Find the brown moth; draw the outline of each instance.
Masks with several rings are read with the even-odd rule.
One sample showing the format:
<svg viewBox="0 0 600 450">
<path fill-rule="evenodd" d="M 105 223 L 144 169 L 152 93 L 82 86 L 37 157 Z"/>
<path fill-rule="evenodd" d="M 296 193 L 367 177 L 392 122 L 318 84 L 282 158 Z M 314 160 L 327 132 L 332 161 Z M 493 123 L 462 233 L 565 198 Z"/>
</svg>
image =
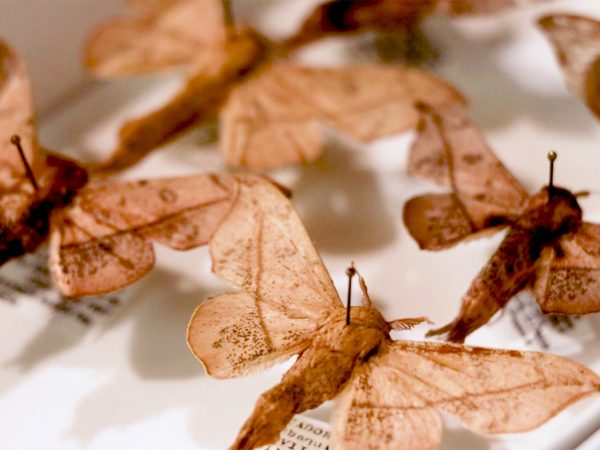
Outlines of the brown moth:
<svg viewBox="0 0 600 450">
<path fill-rule="evenodd" d="M 358 1 L 346 0 L 330 0 L 317 6 L 304 21 L 295 34 L 287 42 L 288 46 L 293 47 L 305 44 L 331 35 L 370 31 L 381 32 L 407 32 L 408 36 L 417 30 L 425 18 L 433 14 L 455 15 L 468 14 L 491 14 L 517 5 L 517 0 L 362 0 Z"/>
<path fill-rule="evenodd" d="M 527 431 L 539 425 L 579 398 L 600 391 L 600 377 L 577 363 L 549 354 L 480 348 L 444 343 L 393 341 L 389 334 L 392 329 L 407 329 L 421 322 L 424 318 L 404 319 L 388 322 L 370 302 L 364 281 L 358 277 L 364 295 L 363 306 L 344 308 L 321 258 L 289 201 L 271 186 L 264 184 L 251 191 L 242 186 L 239 200 L 211 239 L 210 248 L 214 273 L 236 286 L 236 290 L 207 299 L 195 310 L 188 327 L 188 342 L 192 351 L 204 365 L 208 374 L 217 378 L 237 377 L 263 369 L 298 354 L 298 359 L 275 387 L 261 395 L 252 414 L 243 426 L 231 449 L 246 450 L 273 443 L 293 416 L 333 398 L 339 398 L 334 417 L 331 449 L 390 449 L 423 450 L 436 448 L 441 440 L 442 427 L 439 412 L 452 414 L 468 427 L 482 433 Z"/>
<path fill-rule="evenodd" d="M 56 286 L 66 296 L 95 295 L 112 291 L 134 282 L 148 272 L 154 265 L 153 241 L 182 251 L 207 243 L 221 221 L 236 202 L 241 185 L 250 186 L 268 182 L 257 176 L 228 174 L 206 174 L 186 177 L 122 182 L 87 183 L 87 172 L 75 162 L 47 152 L 37 144 L 30 85 L 24 63 L 7 45 L 0 42 L 0 219 L 0 264 L 35 250 L 50 237 L 50 270 Z"/>
<path fill-rule="evenodd" d="M 516 294 L 523 289 L 533 289 L 539 305 L 544 313 L 585 314 L 600 311 L 600 225 L 583 222 L 581 209 L 574 194 L 566 189 L 549 184 L 531 197 L 495 156 L 479 130 L 469 122 L 461 108 L 436 109 L 421 103 L 422 118 L 419 127 L 420 134 L 410 150 L 408 172 L 425 177 L 451 189 L 450 193 L 420 195 L 411 199 L 404 205 L 404 221 L 410 233 L 423 250 L 442 250 L 465 240 L 497 231 L 502 227 L 508 227 L 509 231 L 500 246 L 463 296 L 460 313 L 452 323 L 429 334 L 446 334 L 449 341 L 462 342 L 471 333 L 484 324 Z"/>
<path fill-rule="evenodd" d="M 258 169 L 267 169 L 294 163 L 313 161 L 322 153 L 323 136 L 318 122 L 325 122 L 359 140 L 368 140 L 402 131 L 415 125 L 418 117 L 413 105 L 415 98 L 424 98 L 438 106 L 463 101 L 459 93 L 437 77 L 415 69 L 386 68 L 374 65 L 331 69 L 302 67 L 281 58 L 286 52 L 282 47 L 270 43 L 251 29 L 225 25 L 223 10 L 218 0 L 173 0 L 153 8 L 149 6 L 131 18 L 114 20 L 102 26 L 89 40 L 86 50 L 86 67 L 98 76 L 111 77 L 150 72 L 185 65 L 189 74 L 184 87 L 164 106 L 146 116 L 125 123 L 120 131 L 119 143 L 109 160 L 102 165 L 104 170 L 117 170 L 129 167 L 155 148 L 165 143 L 193 125 L 216 116 L 222 120 L 220 150 L 227 164 Z"/>
<path fill-rule="evenodd" d="M 591 18 L 566 14 L 553 14 L 541 18 L 538 23 L 554 47 L 560 64 L 563 69 L 568 88 L 574 93 L 580 96 L 595 115 L 600 119 L 600 21 Z"/>
</svg>

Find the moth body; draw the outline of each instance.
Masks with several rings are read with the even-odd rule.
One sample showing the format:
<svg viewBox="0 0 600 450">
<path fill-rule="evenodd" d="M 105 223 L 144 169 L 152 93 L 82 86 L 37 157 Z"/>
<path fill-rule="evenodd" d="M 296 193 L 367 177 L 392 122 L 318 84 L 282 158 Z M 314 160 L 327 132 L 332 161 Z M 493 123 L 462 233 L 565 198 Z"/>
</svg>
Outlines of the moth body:
<svg viewBox="0 0 600 450">
<path fill-rule="evenodd" d="M 261 395 L 252 414 L 244 425 L 231 449 L 236 450 L 247 450 L 275 442 L 284 428 L 294 415 L 317 407 L 326 401 L 335 398 L 343 389 L 357 367 L 370 357 L 389 336 L 390 326 L 375 308 L 367 306 L 351 308 L 351 322 L 346 326 L 345 310 L 341 308 L 335 311 L 325 325 L 316 332 L 309 345 L 299 356 L 296 362 L 284 375 L 280 383 Z"/>
<path fill-rule="evenodd" d="M 548 188 L 544 187 L 541 191 L 530 197 L 522 214 L 514 225 L 514 227 L 529 231 L 535 234 L 537 239 L 543 244 L 550 244 L 557 238 L 565 233 L 577 230 L 581 223 L 582 219 L 582 211 L 575 196 L 567 189 L 556 187 L 552 187 L 552 198 L 549 200 Z"/>
<path fill-rule="evenodd" d="M 39 190 L 35 191 L 31 186 L 23 186 L 30 194 L 32 198 L 25 213 L 19 216 L 16 221 L 6 221 L 0 224 L 0 265 L 11 259 L 36 250 L 48 237 L 51 216 L 63 207 L 67 206 L 79 189 L 87 183 L 88 177 L 86 170 L 73 161 L 54 155 L 48 155 L 46 161 L 47 166 L 40 180 Z M 22 183 L 30 183 L 25 178 Z"/>
<path fill-rule="evenodd" d="M 535 263 L 539 258 L 545 246 L 554 246 L 560 253 L 560 248 L 556 242 L 563 234 L 576 231 L 582 222 L 582 212 L 574 195 L 564 188 L 553 187 L 551 201 L 548 195 L 548 188 L 546 187 L 529 198 L 522 214 L 514 223 L 498 249 L 479 273 L 464 296 L 459 314 L 453 322 L 442 328 L 431 331 L 430 336 L 447 332 L 447 340 L 454 342 L 463 342 L 468 335 L 488 322 L 496 312 L 502 308 L 511 298 L 534 281 Z"/>
<path fill-rule="evenodd" d="M 188 344 L 211 376 L 218 378 L 236 377 L 260 370 L 298 354 L 298 358 L 279 383 L 260 397 L 251 416 L 244 425 L 231 449 L 246 450 L 274 442 L 294 414 L 313 408 L 334 397 L 338 399 L 332 419 L 332 434 L 329 448 L 338 450 L 393 449 L 417 450 L 438 448 L 442 433 L 441 412 L 451 414 L 467 427 L 484 434 L 530 430 L 546 421 L 560 410 L 581 397 L 599 392 L 600 380 L 593 372 L 567 359 L 541 353 L 476 348 L 447 343 L 394 341 L 389 337 L 390 329 L 405 330 L 425 321 L 424 317 L 386 321 L 371 304 L 366 283 L 352 265 L 347 277 L 357 276 L 363 295 L 363 306 L 350 308 L 350 322 L 346 322 L 346 310 L 319 255 L 286 197 L 272 184 L 261 184 L 250 190 L 242 185 L 238 199 L 211 239 L 210 250 L 214 273 L 233 284 L 239 289 L 206 299 L 195 311 L 188 326 Z M 518 242 L 529 231 L 515 228 L 513 235 Z M 521 246 L 526 257 L 529 245 Z"/>
</svg>

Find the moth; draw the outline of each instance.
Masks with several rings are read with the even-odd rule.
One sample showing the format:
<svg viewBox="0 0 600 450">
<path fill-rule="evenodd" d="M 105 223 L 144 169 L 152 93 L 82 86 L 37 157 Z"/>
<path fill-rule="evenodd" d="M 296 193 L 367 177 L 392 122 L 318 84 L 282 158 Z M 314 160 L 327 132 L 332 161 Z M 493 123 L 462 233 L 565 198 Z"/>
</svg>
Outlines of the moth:
<svg viewBox="0 0 600 450">
<path fill-rule="evenodd" d="M 462 108 L 434 109 L 431 105 L 420 104 L 421 118 L 418 137 L 411 148 L 408 163 L 409 173 L 422 176 L 450 189 L 451 193 L 427 194 L 412 198 L 404 205 L 403 217 L 408 230 L 421 249 L 442 250 L 469 239 L 481 237 L 507 226 L 508 232 L 497 250 L 479 273 L 463 297 L 460 313 L 451 323 L 428 335 L 445 334 L 449 341 L 462 342 L 471 333 L 483 325 L 517 293 L 525 289 L 532 289 L 542 312 L 579 315 L 600 311 L 600 225 L 583 221 L 581 208 L 576 198 L 586 193 L 575 194 L 566 189 L 552 185 L 553 164 L 549 184 L 531 197 L 492 152 L 481 133 L 466 117 Z"/>
<path fill-rule="evenodd" d="M 210 375 L 217 378 L 237 377 L 263 369 L 298 354 L 298 358 L 276 386 L 261 395 L 252 414 L 243 426 L 230 449 L 245 450 L 273 443 L 294 415 L 316 407 L 326 400 L 339 399 L 334 413 L 331 449 L 434 449 L 440 444 L 442 428 L 439 412 L 450 413 L 476 432 L 493 433 L 525 431 L 536 427 L 579 398 L 600 391 L 600 377 L 577 363 L 549 354 L 471 347 L 448 343 L 395 341 L 388 335 L 392 329 L 407 329 L 421 322 L 424 318 L 402 319 L 388 322 L 371 303 L 364 280 L 358 275 L 364 297 L 362 306 L 349 307 L 344 308 L 321 258 L 289 201 L 271 186 L 264 184 L 251 192 L 242 187 L 240 199 L 211 239 L 210 248 L 214 273 L 234 285 L 238 289 L 205 300 L 194 312 L 188 327 L 188 345 Z M 356 270 L 350 268 L 349 281 Z"/>
<path fill-rule="evenodd" d="M 374 65 L 340 68 L 315 68 L 303 67 L 286 60 L 286 49 L 270 42 L 250 28 L 226 23 L 223 5 L 217 0 L 173 0 L 163 3 L 149 3 L 141 10 L 135 9 L 130 17 L 113 20 L 101 26 L 90 38 L 85 49 L 85 65 L 93 73 L 102 77 L 120 77 L 184 67 L 189 75 L 182 89 L 162 107 L 144 117 L 126 122 L 120 130 L 118 146 L 101 166 L 103 171 L 115 171 L 131 166 L 151 151 L 198 123 L 217 116 L 220 120 L 220 151 L 227 164 L 255 169 L 268 169 L 295 163 L 313 161 L 321 154 L 324 138 L 319 123 L 324 122 L 358 140 L 365 141 L 399 132 L 416 125 L 418 115 L 412 106 L 416 98 L 424 98 L 433 104 L 440 105 L 463 101 L 459 93 L 439 78 L 416 69 L 402 69 Z"/>
<path fill-rule="evenodd" d="M 322 38 L 334 35 L 361 32 L 398 33 L 405 32 L 409 40 L 418 31 L 421 24 L 428 16 L 435 15 L 492 14 L 518 5 L 515 0 L 361 0 L 357 1 L 339 0 L 330 0 L 315 7 L 303 22 L 296 33 L 288 39 L 287 44 L 290 48 L 306 44 Z"/>
<path fill-rule="evenodd" d="M 38 144 L 29 82 L 24 63 L 5 43 L 0 44 L 0 263 L 34 251 L 49 239 L 49 267 L 55 284 L 62 294 L 73 297 L 106 293 L 128 285 L 146 274 L 154 265 L 153 241 L 180 250 L 185 250 L 207 243 L 215 229 L 236 202 L 240 186 L 269 182 L 258 176 L 229 174 L 205 174 L 195 176 L 126 182 L 88 183 L 87 171 L 74 161 L 48 152 Z"/>
<path fill-rule="evenodd" d="M 582 98 L 593 113 L 600 119 L 600 21 L 587 17 L 565 14 L 551 14 L 541 18 L 538 23 L 541 28 L 554 47 L 559 62 L 563 69 L 568 88 L 574 93 Z"/>
</svg>

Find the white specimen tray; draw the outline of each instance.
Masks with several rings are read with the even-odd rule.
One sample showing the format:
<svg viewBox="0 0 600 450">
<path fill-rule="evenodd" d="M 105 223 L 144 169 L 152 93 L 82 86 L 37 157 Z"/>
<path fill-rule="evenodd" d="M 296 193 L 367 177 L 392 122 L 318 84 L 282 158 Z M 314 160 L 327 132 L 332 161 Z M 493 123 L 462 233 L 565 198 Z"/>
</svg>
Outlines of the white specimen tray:
<svg viewBox="0 0 600 450">
<path fill-rule="evenodd" d="M 274 385 L 290 363 L 253 376 L 225 381 L 210 379 L 185 346 L 185 329 L 191 313 L 203 299 L 228 287 L 212 275 L 206 248 L 180 253 L 157 246 L 157 266 L 146 278 L 115 296 L 68 305 L 67 314 L 54 313 L 48 305 L 64 305 L 52 290 L 44 287 L 43 253 L 1 268 L 0 274 L 0 374 L 0 448 L 5 449 L 224 449 L 231 443 L 260 393 Z M 449 322 L 458 311 L 461 294 L 503 238 L 501 234 L 436 253 L 420 252 L 401 222 L 402 204 L 411 196 L 437 188 L 405 174 L 405 158 L 414 133 L 407 133 L 362 146 L 330 131 L 330 141 L 322 159 L 315 164 L 277 171 L 271 174 L 294 189 L 293 200 L 341 293 L 345 295 L 345 267 L 355 260 L 386 319 L 427 315 L 439 326 Z M 428 21 L 426 31 L 442 56 L 435 69 L 462 90 L 471 102 L 470 115 L 483 129 L 501 160 L 532 193 L 547 182 L 546 151 L 557 149 L 556 181 L 559 185 L 596 194 L 582 201 L 587 221 L 600 221 L 600 125 L 577 98 L 566 91 L 553 52 L 532 21 L 546 10 L 583 11 L 600 18 L 600 5 L 596 0 L 548 2 L 492 18 L 437 19 Z M 38 95 L 42 100 L 41 140 L 47 147 L 72 154 L 105 154 L 113 145 L 119 123 L 160 103 L 179 85 L 176 77 L 156 77 L 106 83 L 82 82 L 73 63 L 84 30 L 118 8 L 115 1 L 1 0 L 0 25 L 6 40 L 15 39 L 31 64 Z M 511 309 L 469 338 L 470 344 L 548 350 L 569 356 L 600 372 L 600 316 L 587 316 L 558 331 L 547 323 L 540 325 L 532 299 L 523 294 L 511 302 Z M 574 449 L 600 428 L 600 396 L 579 402 L 536 431 L 519 435 L 481 437 L 448 420 L 440 449 Z M 224 170 L 209 129 L 194 131 L 152 155 L 124 176 L 128 178 L 170 176 Z M 274 31 L 290 30 L 314 1 L 257 1 L 245 6 L 242 13 Z M 311 63 L 332 65 L 366 59 L 364 46 L 330 41 L 301 55 Z M 305 415 L 327 422 L 332 401 Z M 52 2 L 52 12 L 64 8 L 68 20 L 44 12 Z M 426 327 L 396 337 L 422 338 Z M 597 436 L 581 448 L 599 448 Z M 64 78 L 55 68 L 63 64 Z M 57 58 L 45 57 L 51 48 Z"/>
</svg>

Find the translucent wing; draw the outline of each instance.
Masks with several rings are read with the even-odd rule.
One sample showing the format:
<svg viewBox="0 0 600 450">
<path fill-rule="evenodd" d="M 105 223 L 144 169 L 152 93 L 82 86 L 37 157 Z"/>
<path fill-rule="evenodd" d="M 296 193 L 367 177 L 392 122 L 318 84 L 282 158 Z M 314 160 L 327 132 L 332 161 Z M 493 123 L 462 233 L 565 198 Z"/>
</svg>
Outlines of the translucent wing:
<svg viewBox="0 0 600 450">
<path fill-rule="evenodd" d="M 108 77 L 139 74 L 192 64 L 207 53 L 222 53 L 226 37 L 222 6 L 220 0 L 172 0 L 165 2 L 131 2 L 136 15 L 130 18 L 121 18 L 110 21 L 98 28 L 88 41 L 85 50 L 85 66 L 97 75 Z"/>
<path fill-rule="evenodd" d="M 362 66 L 332 69 L 299 67 L 292 64 L 279 63 L 266 67 L 251 79 L 234 89 L 222 113 L 223 126 L 222 153 L 227 163 L 261 169 L 265 169 L 298 162 L 315 160 L 322 151 L 322 135 L 317 122 L 325 122 L 340 131 L 360 140 L 366 141 L 400 132 L 416 125 L 418 115 L 413 105 L 415 100 L 424 98 L 438 107 L 463 102 L 459 93 L 443 81 L 420 70 L 373 66 Z"/>
<path fill-rule="evenodd" d="M 600 22 L 590 18 L 565 14 L 543 16 L 538 22 L 555 49 L 558 59 L 565 73 L 566 82 L 570 90 L 584 98 L 592 111 L 600 118 Z"/>
<path fill-rule="evenodd" d="M 404 219 L 409 230 L 422 248 L 437 249 L 446 247 L 478 231 L 508 223 L 519 214 L 528 194 L 498 159 L 486 143 L 481 133 L 465 116 L 461 107 L 450 107 L 439 109 L 421 103 L 419 107 L 422 113 L 418 136 L 410 151 L 408 169 L 410 173 L 419 175 L 452 189 L 452 195 L 426 195 L 411 199 L 405 206 Z"/>
<path fill-rule="evenodd" d="M 50 268 L 55 284 L 67 296 L 79 296 L 100 294 L 118 289 L 140 278 L 150 270 L 154 264 L 152 240 L 182 251 L 207 243 L 231 207 L 237 195 L 238 183 L 236 176 L 220 175 L 202 175 L 196 176 L 133 182 L 107 182 L 86 186 L 76 195 L 70 206 L 55 214 L 51 223 Z"/>
<path fill-rule="evenodd" d="M 482 433 L 503 433 L 527 431 L 542 424 L 570 404 L 584 396 L 600 391 L 600 378 L 588 369 L 572 361 L 549 354 L 478 348 L 442 343 L 397 341 L 381 347 L 381 351 L 361 367 L 342 395 L 336 413 L 333 434 L 333 447 L 348 449 L 380 448 L 383 441 L 385 448 L 409 450 L 435 449 L 440 441 L 440 421 L 436 410 L 451 414 L 470 429 Z"/>
<path fill-rule="evenodd" d="M 239 197 L 227 218 L 221 225 L 211 240 L 210 245 L 214 273 L 241 288 L 243 292 L 224 294 L 200 305 L 193 316 L 188 329 L 188 341 L 193 352 L 202 360 L 210 374 L 219 377 L 233 377 L 273 363 L 297 353 L 305 344 L 306 339 L 336 310 L 342 306 L 328 273 L 289 201 L 270 184 L 256 184 L 251 186 L 242 185 Z"/>
<path fill-rule="evenodd" d="M 577 232 L 567 234 L 561 237 L 555 247 L 545 247 L 536 265 L 536 277 L 534 285 L 534 290 L 539 304 L 543 311 L 549 313 L 574 314 L 584 314 L 596 312 L 600 312 L 600 225 L 584 222 Z"/>
</svg>

